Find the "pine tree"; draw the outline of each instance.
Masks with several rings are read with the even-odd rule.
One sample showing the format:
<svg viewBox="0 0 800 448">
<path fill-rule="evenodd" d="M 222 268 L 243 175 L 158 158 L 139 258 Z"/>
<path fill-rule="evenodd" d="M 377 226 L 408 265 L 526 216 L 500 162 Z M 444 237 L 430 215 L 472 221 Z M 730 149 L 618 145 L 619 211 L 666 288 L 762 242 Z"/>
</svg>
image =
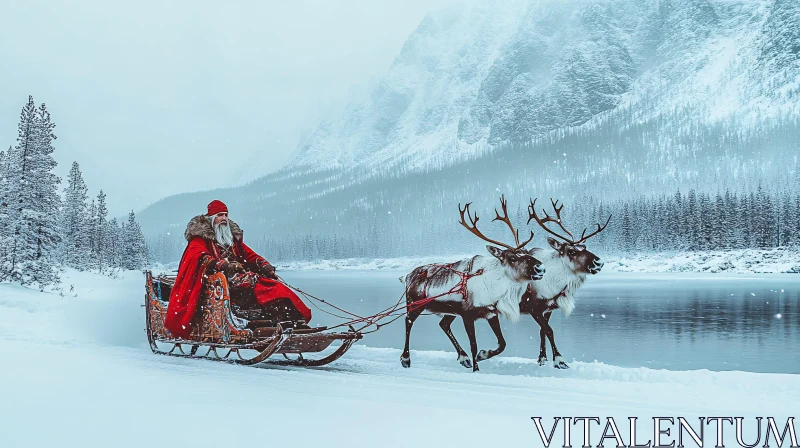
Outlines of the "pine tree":
<svg viewBox="0 0 800 448">
<path fill-rule="evenodd" d="M 97 267 L 97 257 L 98 253 L 97 248 L 97 207 L 94 199 L 92 199 L 87 211 L 88 233 L 89 245 L 91 257 L 90 258 L 89 268 L 93 269 Z"/>
<path fill-rule="evenodd" d="M 709 250 L 712 246 L 714 215 L 712 207 L 710 203 L 709 194 L 701 193 L 698 198 L 698 209 L 697 213 L 699 230 L 698 233 L 697 248 L 701 250 Z"/>
<path fill-rule="evenodd" d="M 106 231 L 104 232 L 107 237 L 107 261 L 109 266 L 117 268 L 124 268 L 124 241 L 125 227 L 123 223 L 121 228 L 116 218 L 114 218 L 106 224 Z"/>
<path fill-rule="evenodd" d="M 8 249 L 2 253 L 2 276 L 24 284 L 36 283 L 41 287 L 58 282 L 56 266 L 56 251 L 60 238 L 57 218 L 60 201 L 57 190 L 60 179 L 52 172 L 56 165 L 52 155 L 54 148 L 52 144 L 56 137 L 53 133 L 54 126 L 44 103 L 37 111 L 30 96 L 28 102 L 23 108 L 19 119 L 17 144 L 11 157 L 6 156 L 7 177 L 10 185 L 8 196 L 10 205 L 7 221 L 13 234 L 6 242 Z"/>
<path fill-rule="evenodd" d="M 771 201 L 768 195 L 759 183 L 757 190 L 755 203 L 753 204 L 755 231 L 755 243 L 758 248 L 766 248 L 771 246 L 772 240 L 772 224 L 773 220 L 772 205 Z"/>
<path fill-rule="evenodd" d="M 57 165 L 52 155 L 55 149 L 52 142 L 57 138 L 53 132 L 55 125 L 51 120 L 50 114 L 43 102 L 37 111 L 35 123 L 37 128 L 35 150 L 30 165 L 30 174 L 34 180 L 33 184 L 33 200 L 31 204 L 31 215 L 32 228 L 36 233 L 36 258 L 29 263 L 29 271 L 32 281 L 36 283 L 42 288 L 47 285 L 59 282 L 57 268 L 58 252 L 61 236 L 58 219 L 61 202 L 58 192 L 58 186 L 62 180 L 53 171 Z"/>
<path fill-rule="evenodd" d="M 688 249 L 693 251 L 699 248 L 698 244 L 700 231 L 699 226 L 700 222 L 699 217 L 698 207 L 695 190 L 694 189 L 690 189 L 687 196 L 685 214 L 685 228 L 687 232 L 688 240 Z"/>
<path fill-rule="evenodd" d="M 684 203 L 682 195 L 680 191 L 676 191 L 674 195 L 671 210 L 671 224 L 673 244 L 673 248 L 680 250 L 684 249 L 688 247 L 688 230 L 686 226 L 686 221 L 684 213 Z"/>
<path fill-rule="evenodd" d="M 66 265 L 82 270 L 87 269 L 88 260 L 91 255 L 90 238 L 90 225 L 87 201 L 87 189 L 77 162 L 73 162 L 64 192 L 64 204 L 62 212 L 61 224 L 63 240 L 62 245 L 62 260 Z"/>
<path fill-rule="evenodd" d="M 657 251 L 663 251 L 669 243 L 665 233 L 668 231 L 668 222 L 666 219 L 666 201 L 664 195 L 660 196 L 655 204 L 654 213 L 655 218 L 654 223 L 654 231 L 656 232 L 655 245 L 654 249 Z"/>
<path fill-rule="evenodd" d="M 650 249 L 653 251 L 661 251 L 663 246 L 663 221 L 660 219 L 663 213 L 663 196 L 656 199 L 651 199 L 650 204 L 650 213 L 651 215 L 649 232 L 652 234 L 652 246 Z"/>
<path fill-rule="evenodd" d="M 726 209 L 725 198 L 722 193 L 718 191 L 715 198 L 715 202 L 713 206 L 714 214 L 714 221 L 712 225 L 713 234 L 712 243 L 712 249 L 719 250 L 727 249 L 727 234 Z"/>
<path fill-rule="evenodd" d="M 793 211 L 792 224 L 792 231 L 794 235 L 793 246 L 796 247 L 800 246 L 800 235 L 797 234 L 800 233 L 800 193 L 795 195 Z"/>
<path fill-rule="evenodd" d="M 10 195 L 11 193 L 11 186 L 9 178 L 10 174 L 10 160 L 13 156 L 11 146 L 7 152 L 0 152 L 0 223 L 4 224 L 0 226 L 0 248 L 3 248 L 2 252 L 7 252 L 11 245 L 11 239 L 14 233 L 10 230 L 12 226 L 10 211 L 11 203 Z M 4 255 L 0 253 L 0 279 L 4 278 L 4 274 L 8 268 L 4 268 Z"/>
<path fill-rule="evenodd" d="M 7 213 L 9 202 L 8 196 L 10 192 L 10 181 L 8 178 L 10 174 L 10 160 L 12 156 L 12 147 L 9 147 L 7 152 L 0 151 L 0 213 Z"/>
<path fill-rule="evenodd" d="M 723 230 L 723 247 L 727 249 L 736 248 L 737 232 L 739 228 L 739 213 L 736 212 L 737 206 L 735 197 L 727 188 L 724 197 L 722 210 L 719 212 L 718 217 L 722 220 L 720 224 Z"/>
<path fill-rule="evenodd" d="M 634 241 L 634 232 L 627 201 L 625 201 L 623 207 L 622 216 L 622 220 L 621 239 L 620 243 L 622 250 L 629 252 L 633 249 Z"/>
<path fill-rule="evenodd" d="M 147 261 L 147 250 L 144 238 L 139 225 L 136 221 L 134 212 L 130 211 L 127 224 L 125 227 L 122 252 L 123 254 L 123 268 L 131 270 L 142 269 Z"/>
<path fill-rule="evenodd" d="M 740 199 L 741 223 L 741 230 L 740 234 L 741 236 L 740 247 L 745 248 L 750 248 L 754 247 L 754 224 L 755 216 L 753 212 L 753 205 L 755 201 L 754 193 L 752 191 L 748 194 L 743 192 Z"/>
<path fill-rule="evenodd" d="M 782 199 L 782 206 L 779 224 L 779 239 L 778 246 L 789 246 L 794 243 L 793 239 L 796 238 L 796 233 L 798 229 L 792 227 L 794 222 L 793 212 L 792 208 L 791 197 L 789 193 L 785 192 Z"/>
<path fill-rule="evenodd" d="M 644 198 L 640 198 L 632 203 L 634 215 L 641 218 L 632 222 L 634 230 L 635 246 L 637 250 L 648 250 L 652 244 L 652 232 L 650 232 L 650 215 L 648 212 L 646 202 Z"/>
<path fill-rule="evenodd" d="M 96 266 L 100 273 L 108 265 L 109 251 L 109 239 L 107 235 L 108 231 L 107 220 L 107 216 L 108 212 L 105 200 L 106 196 L 101 189 L 97 197 L 97 205 L 94 223 Z"/>
<path fill-rule="evenodd" d="M 22 109 L 18 126 L 17 144 L 6 157 L 7 195 L 8 209 L 6 218 L 8 223 L 7 238 L 5 242 L 6 250 L 0 251 L 2 279 L 20 280 L 22 276 L 20 263 L 24 260 L 23 251 L 27 245 L 25 239 L 28 235 L 23 228 L 24 222 L 22 217 L 25 206 L 25 201 L 20 190 L 24 181 L 24 173 L 27 168 L 27 160 L 34 145 L 36 109 L 32 97 L 29 97 L 28 103 Z"/>
</svg>

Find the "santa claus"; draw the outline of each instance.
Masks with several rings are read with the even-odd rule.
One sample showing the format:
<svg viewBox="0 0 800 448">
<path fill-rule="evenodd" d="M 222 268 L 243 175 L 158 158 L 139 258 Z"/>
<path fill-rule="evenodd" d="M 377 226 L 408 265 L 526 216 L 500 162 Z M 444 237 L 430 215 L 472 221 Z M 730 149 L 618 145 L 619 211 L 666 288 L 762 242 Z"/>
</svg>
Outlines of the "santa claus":
<svg viewBox="0 0 800 448">
<path fill-rule="evenodd" d="M 176 337 L 189 338 L 191 331 L 191 323 L 197 312 L 205 277 L 215 272 L 223 272 L 227 277 L 232 300 L 235 305 L 260 307 L 264 318 L 279 322 L 292 321 L 296 326 L 310 321 L 311 311 L 294 292 L 278 280 L 273 266 L 244 243 L 242 231 L 236 223 L 229 219 L 227 206 L 219 200 L 214 200 L 207 206 L 207 214 L 195 216 L 188 224 L 184 235 L 188 243 L 181 259 L 176 280 L 170 296 L 168 312 L 163 325 Z"/>
</svg>

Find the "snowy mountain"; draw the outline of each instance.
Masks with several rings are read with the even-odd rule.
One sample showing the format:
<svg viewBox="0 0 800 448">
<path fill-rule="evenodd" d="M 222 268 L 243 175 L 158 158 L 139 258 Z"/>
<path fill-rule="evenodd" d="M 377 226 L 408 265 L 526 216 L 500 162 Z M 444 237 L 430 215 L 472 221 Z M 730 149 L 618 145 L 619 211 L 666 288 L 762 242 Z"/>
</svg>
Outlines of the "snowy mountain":
<svg viewBox="0 0 800 448">
<path fill-rule="evenodd" d="M 630 0 L 584 0 L 576 1 L 530 0 L 486 2 L 455 6 L 429 15 L 409 38 L 381 83 L 365 99 L 352 103 L 340 116 L 323 123 L 298 150 L 289 167 L 321 169 L 379 165 L 384 171 L 399 163 L 414 167 L 442 166 L 486 152 L 504 143 L 529 141 L 552 130 L 581 126 L 591 127 L 604 120 L 635 117 L 636 121 L 664 119 L 678 109 L 689 110 L 692 123 L 672 123 L 675 127 L 735 118 L 755 127 L 764 118 L 800 113 L 796 98 L 800 85 L 800 4 L 787 0 L 663 0 L 649 3 Z M 609 112 L 623 108 L 625 114 L 609 116 Z"/>
<path fill-rule="evenodd" d="M 154 247 L 168 247 L 159 259 L 173 262 L 180 255 L 182 231 L 190 217 L 201 212 L 212 198 L 226 200 L 256 246 L 285 260 L 350 257 L 392 257 L 482 251 L 484 246 L 457 223 L 459 203 L 473 202 L 485 217 L 504 193 L 519 222 L 526 223 L 528 198 L 560 198 L 577 232 L 614 212 L 611 228 L 598 238 L 606 251 L 617 251 L 625 233 L 623 217 L 652 229 L 705 229 L 691 234 L 699 242 L 712 237 L 707 232 L 724 224 L 739 234 L 749 234 L 759 217 L 781 217 L 764 240 L 787 241 L 774 230 L 793 220 L 800 203 L 800 160 L 797 156 L 800 121 L 800 3 L 783 0 L 665 0 L 644 3 L 631 0 L 524 1 L 462 4 L 428 16 L 410 37 L 383 80 L 305 138 L 289 166 L 241 187 L 179 195 L 161 200 L 138 215 Z M 707 202 L 729 195 L 748 209 L 716 207 L 714 214 L 699 213 L 693 198 Z M 629 249 L 653 245 L 628 232 Z M 683 250 L 670 235 L 663 250 Z M 775 246 L 744 244 L 740 248 Z M 711 216 L 736 216 L 715 221 Z M 637 214 L 624 215 L 625 206 Z"/>
<path fill-rule="evenodd" d="M 422 157 L 442 156 L 429 151 L 432 144 L 438 146 L 456 136 L 462 113 L 474 100 L 493 63 L 519 27 L 528 5 L 526 0 L 476 3 L 454 6 L 426 17 L 408 39 L 388 72 L 365 98 L 351 104 L 337 117 L 322 124 L 304 143 L 290 166 L 341 167 L 354 165 L 368 156 L 391 158 L 412 152 Z M 449 157 L 457 157 L 460 148 L 437 148 Z"/>
</svg>

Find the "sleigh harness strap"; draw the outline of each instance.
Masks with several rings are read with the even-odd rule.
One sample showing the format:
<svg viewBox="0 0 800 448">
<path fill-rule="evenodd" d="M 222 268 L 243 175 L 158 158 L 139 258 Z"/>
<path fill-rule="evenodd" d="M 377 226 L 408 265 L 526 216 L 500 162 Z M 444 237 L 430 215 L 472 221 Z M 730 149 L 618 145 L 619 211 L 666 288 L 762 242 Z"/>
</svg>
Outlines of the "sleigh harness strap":
<svg viewBox="0 0 800 448">
<path fill-rule="evenodd" d="M 463 272 L 453 269 L 457 263 L 451 264 L 444 264 L 434 265 L 433 269 L 437 272 L 444 270 L 448 270 L 460 277 L 460 281 L 446 292 L 432 296 L 428 296 L 428 284 L 426 281 L 424 291 L 425 298 L 412 303 L 408 306 L 408 310 L 411 311 L 423 307 L 435 299 L 448 295 L 455 294 L 461 294 L 462 300 L 466 300 L 467 294 L 467 281 L 471 278 L 484 274 L 483 268 L 478 269 L 475 273 Z M 429 270 L 422 271 L 417 275 L 421 279 L 428 276 Z"/>
</svg>

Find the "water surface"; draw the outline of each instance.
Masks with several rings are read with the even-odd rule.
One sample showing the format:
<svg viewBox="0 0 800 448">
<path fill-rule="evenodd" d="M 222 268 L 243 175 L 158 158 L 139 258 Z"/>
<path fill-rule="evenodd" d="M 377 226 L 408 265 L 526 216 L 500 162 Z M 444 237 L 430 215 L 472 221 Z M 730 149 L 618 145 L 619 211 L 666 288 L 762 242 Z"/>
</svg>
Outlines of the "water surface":
<svg viewBox="0 0 800 448">
<path fill-rule="evenodd" d="M 559 310 L 551 319 L 557 345 L 565 360 L 597 361 L 618 366 L 660 368 L 675 370 L 701 369 L 764 372 L 800 373 L 800 315 L 798 301 L 800 294 L 800 274 L 725 275 L 699 274 L 635 274 L 603 272 L 590 277 L 578 293 L 576 310 L 567 318 Z M 357 314 L 371 314 L 396 303 L 405 288 L 398 279 L 406 271 L 283 271 L 281 276 L 295 286 Z M 500 319 L 508 345 L 502 356 L 538 357 L 539 348 L 539 327 L 529 315 L 516 324 Z M 438 316 L 420 316 L 415 323 L 411 341 L 412 350 L 454 350 L 438 324 Z M 368 346 L 402 348 L 404 340 L 403 318 L 366 336 L 362 343 Z M 493 348 L 497 343 L 485 320 L 476 324 L 479 348 Z M 313 324 L 326 325 L 342 321 L 317 310 L 312 304 Z M 466 351 L 470 348 L 460 319 L 453 323 L 454 333 Z"/>
</svg>

